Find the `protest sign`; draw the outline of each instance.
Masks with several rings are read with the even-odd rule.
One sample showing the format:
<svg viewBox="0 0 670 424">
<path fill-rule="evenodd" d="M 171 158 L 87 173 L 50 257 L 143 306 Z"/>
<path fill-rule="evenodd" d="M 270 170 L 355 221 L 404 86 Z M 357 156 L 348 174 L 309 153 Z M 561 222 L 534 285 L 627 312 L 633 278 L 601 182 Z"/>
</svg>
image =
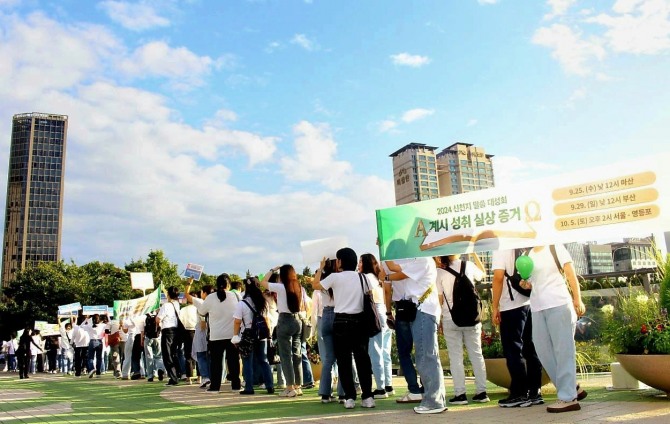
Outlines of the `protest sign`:
<svg viewBox="0 0 670 424">
<path fill-rule="evenodd" d="M 45 327 L 40 333 L 42 337 L 60 335 L 60 326 L 57 324 L 48 323 Z"/>
<path fill-rule="evenodd" d="M 300 243 L 303 257 L 303 264 L 320 263 L 323 257 L 334 259 L 337 251 L 342 248 L 349 246 L 347 237 L 337 236 L 338 237 L 333 237 L 314 240 L 303 241 Z"/>
<path fill-rule="evenodd" d="M 196 281 L 199 281 L 203 272 L 204 268 L 202 265 L 192 264 L 194 263 L 188 263 L 185 270 L 184 274 L 186 278 L 192 278 Z"/>
<path fill-rule="evenodd" d="M 89 316 L 97 314 L 102 315 L 107 314 L 109 307 L 106 305 L 95 305 L 93 306 L 84 306 L 82 307 L 82 311 L 83 315 Z"/>
<path fill-rule="evenodd" d="M 153 277 L 151 272 L 131 272 L 130 274 L 131 284 L 131 288 L 144 291 L 154 288 L 154 284 Z"/>
<path fill-rule="evenodd" d="M 38 330 L 41 334 L 49 330 L 49 323 L 46 321 L 41 321 L 37 320 L 34 322 L 34 326 L 33 328 L 34 330 Z"/>
<path fill-rule="evenodd" d="M 80 310 L 82 306 L 80 302 L 76 302 L 74 303 L 69 304 L 65 305 L 62 305 L 58 307 L 58 315 L 69 315 L 73 312 L 76 316 L 76 312 Z"/>
<path fill-rule="evenodd" d="M 154 311 L 160 307 L 160 301 L 161 287 L 160 283 L 158 288 L 149 294 L 140 298 L 128 300 L 115 300 L 113 310 L 114 315 L 119 322 L 123 323 L 126 318 L 145 314 Z"/>
<path fill-rule="evenodd" d="M 670 229 L 670 180 L 669 153 L 652 157 L 599 168 L 585 169 L 579 172 L 547 178 L 533 182 L 526 182 L 502 188 L 494 188 L 377 210 L 377 228 L 380 245 L 380 256 L 382 260 L 467 253 L 490 250 L 519 248 L 560 243 L 605 239 L 624 234 L 634 235 Z"/>
</svg>

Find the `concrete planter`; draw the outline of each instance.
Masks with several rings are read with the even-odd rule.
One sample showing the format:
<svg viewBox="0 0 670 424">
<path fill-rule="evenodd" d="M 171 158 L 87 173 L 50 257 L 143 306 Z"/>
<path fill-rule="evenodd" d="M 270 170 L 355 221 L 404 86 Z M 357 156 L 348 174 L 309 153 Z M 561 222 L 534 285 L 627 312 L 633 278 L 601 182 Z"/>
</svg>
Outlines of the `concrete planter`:
<svg viewBox="0 0 670 424">
<path fill-rule="evenodd" d="M 622 367 L 633 377 L 643 383 L 659 390 L 663 391 L 670 397 L 670 368 L 670 355 L 636 355 L 616 354 L 617 358 Z"/>
</svg>

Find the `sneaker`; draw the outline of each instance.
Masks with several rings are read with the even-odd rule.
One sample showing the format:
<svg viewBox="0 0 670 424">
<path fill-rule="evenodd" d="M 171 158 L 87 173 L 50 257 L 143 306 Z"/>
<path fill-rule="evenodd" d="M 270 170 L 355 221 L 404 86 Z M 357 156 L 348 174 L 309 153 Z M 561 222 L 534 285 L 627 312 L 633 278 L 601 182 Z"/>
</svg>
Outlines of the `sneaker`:
<svg viewBox="0 0 670 424">
<path fill-rule="evenodd" d="M 420 414 L 438 414 L 443 412 L 447 410 L 448 408 L 446 407 L 430 408 L 426 406 L 421 405 L 413 408 L 415 413 Z"/>
<path fill-rule="evenodd" d="M 486 392 L 485 391 L 477 394 L 476 394 L 472 397 L 472 401 L 480 403 L 486 403 L 490 401 L 490 398 L 488 397 Z"/>
<path fill-rule="evenodd" d="M 159 381 L 163 381 L 165 373 L 165 371 L 161 369 L 159 370 L 158 371 L 158 377 Z"/>
<path fill-rule="evenodd" d="M 414 394 L 410 392 L 408 392 L 401 398 L 396 400 L 397 403 L 420 403 L 422 400 L 422 394 Z"/>
<path fill-rule="evenodd" d="M 155 380 L 153 379 L 155 378 L 151 377 L 147 379 L 147 382 L 152 382 Z"/>
<path fill-rule="evenodd" d="M 355 406 L 355 400 L 353 399 L 346 399 L 344 403 L 345 410 L 346 409 L 353 409 Z"/>
<path fill-rule="evenodd" d="M 93 378 L 93 376 L 95 372 L 95 370 L 91 370 L 90 372 L 89 370 L 88 377 L 89 378 Z"/>
<path fill-rule="evenodd" d="M 206 389 L 211 383 L 211 381 L 209 380 L 205 380 L 199 387 L 202 389 Z"/>
<path fill-rule="evenodd" d="M 580 404 L 576 401 L 565 401 L 559 400 L 551 405 L 547 407 L 547 412 L 552 413 L 560 413 L 564 412 L 577 411 L 581 409 Z"/>
<path fill-rule="evenodd" d="M 297 395 L 296 391 L 291 389 L 286 389 L 278 395 L 281 397 L 290 397 L 288 398 L 296 397 Z"/>
<path fill-rule="evenodd" d="M 167 386 L 177 386 L 178 384 L 178 382 L 171 380 L 170 380 L 164 385 Z"/>
<path fill-rule="evenodd" d="M 532 404 L 531 400 L 525 396 L 519 396 L 513 397 L 511 396 L 506 398 L 498 400 L 498 405 L 505 408 L 520 407 L 524 407 L 531 406 Z"/>
<path fill-rule="evenodd" d="M 340 404 L 344 404 L 345 400 L 346 400 L 345 397 L 341 396 L 339 396 L 338 399 L 338 403 Z"/>
<path fill-rule="evenodd" d="M 362 399 L 361 403 L 361 407 L 364 408 L 375 408 L 375 401 L 374 397 L 368 397 L 370 398 Z"/>
<path fill-rule="evenodd" d="M 299 389 L 294 389 L 294 392 L 295 390 L 297 396 L 303 396 L 303 393 L 301 388 L 297 388 Z"/>
<path fill-rule="evenodd" d="M 141 379 L 141 375 L 139 374 L 134 374 L 129 378 L 132 380 L 137 380 Z"/>
<path fill-rule="evenodd" d="M 469 404 L 467 399 L 466 394 L 461 394 L 449 399 L 449 403 L 455 405 L 465 405 Z"/>
<path fill-rule="evenodd" d="M 305 384 L 300 387 L 303 389 L 311 389 L 315 387 L 315 383 L 314 382 L 310 382 L 312 383 Z"/>
<path fill-rule="evenodd" d="M 378 389 L 374 391 L 373 392 L 373 398 L 376 399 L 380 399 L 387 398 L 388 396 L 387 392 L 383 389 Z"/>
<path fill-rule="evenodd" d="M 265 389 L 266 387 L 264 383 L 260 383 L 262 384 L 258 385 L 258 388 L 261 389 Z"/>
<path fill-rule="evenodd" d="M 530 396 L 528 399 L 531 403 L 531 405 L 541 405 L 545 403 L 543 397 L 542 399 L 542 395 L 538 393 L 538 394 L 534 396 Z"/>
<path fill-rule="evenodd" d="M 588 394 L 585 390 L 581 388 L 579 384 L 578 384 L 576 388 L 577 390 L 577 395 L 576 400 L 579 401 L 580 401 L 586 398 Z"/>
<path fill-rule="evenodd" d="M 206 391 L 207 392 L 214 393 L 218 393 L 221 391 L 217 389 L 208 388 Z"/>
<path fill-rule="evenodd" d="M 267 390 L 267 394 L 273 394 L 275 393 L 275 389 L 273 388 L 268 388 Z"/>
<path fill-rule="evenodd" d="M 394 388 L 391 386 L 385 386 L 385 390 L 388 395 L 390 396 L 395 394 Z"/>
<path fill-rule="evenodd" d="M 325 404 L 329 403 L 337 401 L 336 400 L 336 398 L 328 395 L 322 395 L 321 398 L 321 403 Z"/>
<path fill-rule="evenodd" d="M 243 390 L 238 393 L 241 395 L 253 395 L 255 394 L 254 390 Z"/>
<path fill-rule="evenodd" d="M 182 374 L 181 376 L 181 380 L 185 381 L 189 379 L 188 378 L 186 374 Z"/>
</svg>

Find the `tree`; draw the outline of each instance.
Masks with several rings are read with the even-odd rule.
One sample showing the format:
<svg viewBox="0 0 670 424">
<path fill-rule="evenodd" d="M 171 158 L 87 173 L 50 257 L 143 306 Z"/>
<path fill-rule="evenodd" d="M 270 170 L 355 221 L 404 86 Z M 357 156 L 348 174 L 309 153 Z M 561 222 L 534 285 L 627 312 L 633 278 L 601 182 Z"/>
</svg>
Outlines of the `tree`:
<svg viewBox="0 0 670 424">
<path fill-rule="evenodd" d="M 167 259 L 162 250 L 152 250 L 148 255 L 146 260 L 142 259 L 134 260 L 124 266 L 127 272 L 152 272 L 154 283 L 156 288 L 160 282 L 167 288 L 173 286 L 181 288 L 183 285 L 182 279 L 178 272 L 178 266 Z"/>
</svg>

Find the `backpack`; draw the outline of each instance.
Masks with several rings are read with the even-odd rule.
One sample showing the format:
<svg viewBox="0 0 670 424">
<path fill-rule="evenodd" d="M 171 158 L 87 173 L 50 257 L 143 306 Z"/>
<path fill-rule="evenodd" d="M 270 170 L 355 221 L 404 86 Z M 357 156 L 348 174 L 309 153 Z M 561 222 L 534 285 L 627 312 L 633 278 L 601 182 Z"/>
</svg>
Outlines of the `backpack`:
<svg viewBox="0 0 670 424">
<path fill-rule="evenodd" d="M 515 266 L 513 275 L 509 275 L 505 269 L 505 275 L 507 282 L 508 292 L 512 301 L 514 301 L 514 296 L 512 290 L 513 289 L 523 296 L 530 297 L 532 289 L 525 289 L 520 286 L 520 282 L 522 279 L 518 271 Z M 515 264 L 517 258 L 521 255 L 519 250 L 515 250 Z M 528 252 L 527 251 L 522 254 L 527 256 Z"/>
<path fill-rule="evenodd" d="M 482 302 L 479 295 L 470 279 L 465 275 L 466 261 L 461 261 L 460 273 L 455 271 L 448 266 L 445 269 L 455 277 L 452 294 L 453 298 L 453 307 L 449 305 L 445 295 L 443 294 L 454 324 L 460 327 L 471 327 L 481 322 L 482 312 Z"/>
<path fill-rule="evenodd" d="M 150 314 L 146 314 L 145 324 L 145 328 L 144 332 L 146 337 L 151 338 L 158 338 L 160 334 L 160 326 L 156 323 L 156 319 L 155 315 Z"/>
<path fill-rule="evenodd" d="M 256 340 L 262 340 L 270 338 L 270 334 L 269 327 L 265 318 L 261 314 L 257 312 L 255 308 L 245 299 L 243 301 L 252 312 L 253 314 L 253 319 L 250 328 L 246 329 L 244 332 L 251 331 L 251 336 Z"/>
</svg>

